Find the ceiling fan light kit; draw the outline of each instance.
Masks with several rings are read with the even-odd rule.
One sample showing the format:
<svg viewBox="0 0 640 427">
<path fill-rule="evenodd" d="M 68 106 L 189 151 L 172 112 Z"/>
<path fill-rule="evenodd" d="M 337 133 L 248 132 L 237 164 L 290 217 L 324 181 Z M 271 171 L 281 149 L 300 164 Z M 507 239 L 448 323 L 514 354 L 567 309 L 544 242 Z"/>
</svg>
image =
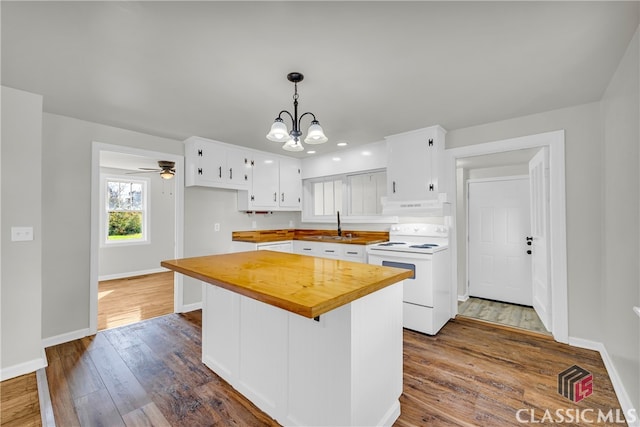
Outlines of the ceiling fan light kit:
<svg viewBox="0 0 640 427">
<path fill-rule="evenodd" d="M 162 161 L 158 161 L 158 169 L 144 168 L 138 168 L 141 170 L 138 172 L 131 172 L 128 174 L 137 174 L 144 173 L 159 172 L 162 179 L 168 180 L 173 178 L 175 175 L 175 162 L 171 161 L 164 161 L 160 160 Z"/>
<path fill-rule="evenodd" d="M 308 144 L 321 144 L 327 142 L 328 138 L 325 135 L 321 126 L 313 113 L 307 111 L 298 118 L 298 99 L 297 84 L 303 80 L 303 74 L 296 72 L 292 72 L 287 75 L 287 79 L 294 84 L 294 93 L 293 98 L 294 110 L 293 114 L 286 110 L 282 110 L 272 125 L 270 130 L 266 137 L 269 140 L 275 142 L 284 142 L 283 149 L 289 151 L 304 151 L 304 148 L 300 142 L 300 137 L 302 134 L 300 127 L 301 121 L 304 116 L 309 115 L 313 117 L 304 142 Z M 292 130 L 289 132 L 281 116 L 284 114 L 288 115 L 291 119 L 292 123 Z"/>
</svg>

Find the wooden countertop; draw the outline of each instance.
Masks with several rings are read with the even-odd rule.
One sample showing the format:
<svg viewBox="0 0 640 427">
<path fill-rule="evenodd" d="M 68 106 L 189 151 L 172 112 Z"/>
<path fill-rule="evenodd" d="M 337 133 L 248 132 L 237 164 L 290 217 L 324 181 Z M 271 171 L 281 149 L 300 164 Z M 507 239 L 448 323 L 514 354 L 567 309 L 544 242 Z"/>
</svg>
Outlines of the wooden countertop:
<svg viewBox="0 0 640 427">
<path fill-rule="evenodd" d="M 293 240 L 318 241 L 328 243 L 355 244 L 364 245 L 384 242 L 389 240 L 389 233 L 385 231 L 352 231 L 346 230 L 342 232 L 342 239 L 322 238 L 323 237 L 337 237 L 337 232 L 332 230 L 294 229 L 278 229 L 274 230 L 260 230 L 238 231 L 232 232 L 232 240 L 254 243 L 262 243 Z"/>
<path fill-rule="evenodd" d="M 411 276 L 412 272 L 408 270 L 332 259 L 327 259 L 270 251 L 252 251 L 163 261 L 161 265 L 166 268 L 300 315 L 310 318 L 318 316 Z"/>
</svg>

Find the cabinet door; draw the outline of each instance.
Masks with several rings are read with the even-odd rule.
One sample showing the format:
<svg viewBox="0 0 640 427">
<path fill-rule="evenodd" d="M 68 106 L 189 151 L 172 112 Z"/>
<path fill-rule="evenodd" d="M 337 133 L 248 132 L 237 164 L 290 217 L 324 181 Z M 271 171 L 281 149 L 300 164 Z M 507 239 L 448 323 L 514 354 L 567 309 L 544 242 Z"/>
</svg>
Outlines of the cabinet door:
<svg viewBox="0 0 640 427">
<path fill-rule="evenodd" d="M 278 207 L 279 185 L 279 166 L 277 157 L 267 153 L 261 154 L 256 153 L 253 157 L 252 176 L 252 189 L 249 204 L 252 209 L 272 209 Z"/>
<path fill-rule="evenodd" d="M 433 128 L 398 135 L 387 138 L 388 161 L 387 172 L 387 195 L 390 200 L 420 200 L 437 199 L 440 190 L 438 179 L 438 164 L 441 160 L 441 154 L 444 142 L 444 133 L 441 129 Z"/>
<path fill-rule="evenodd" d="M 387 174 L 388 184 L 387 192 L 389 199 L 396 200 L 421 200 L 425 198 L 427 191 L 427 183 L 430 173 L 427 169 L 428 159 L 428 143 L 423 140 L 412 137 L 403 136 L 401 137 L 392 138 L 387 141 L 389 154 Z"/>
<path fill-rule="evenodd" d="M 243 150 L 228 148 L 226 158 L 226 166 L 224 172 L 224 177 L 226 182 L 233 185 L 233 188 L 245 188 L 249 190 L 251 169 L 251 164 L 248 152 Z"/>
<path fill-rule="evenodd" d="M 197 185 L 212 185 L 223 182 L 223 170 L 225 167 L 225 152 L 223 148 L 211 142 L 199 140 L 194 142 L 190 155 L 194 155 L 194 168 L 193 172 Z"/>
<path fill-rule="evenodd" d="M 279 167 L 279 188 L 280 192 L 279 197 L 279 204 L 280 208 L 301 209 L 301 201 L 302 185 L 300 163 L 297 159 L 280 158 Z"/>
</svg>

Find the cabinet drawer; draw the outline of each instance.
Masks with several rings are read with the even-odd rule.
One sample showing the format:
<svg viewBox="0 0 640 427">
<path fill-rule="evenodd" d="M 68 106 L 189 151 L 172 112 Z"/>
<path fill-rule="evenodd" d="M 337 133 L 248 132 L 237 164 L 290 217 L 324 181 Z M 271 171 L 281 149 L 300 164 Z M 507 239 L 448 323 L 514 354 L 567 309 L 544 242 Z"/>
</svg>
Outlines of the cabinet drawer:
<svg viewBox="0 0 640 427">
<path fill-rule="evenodd" d="M 320 248 L 317 243 L 314 242 L 300 241 L 297 240 L 293 242 L 293 252 L 297 254 L 315 256 L 319 256 L 319 250 Z"/>
<path fill-rule="evenodd" d="M 320 254 L 319 256 L 330 258 L 334 258 L 338 259 L 342 258 L 342 254 L 343 244 L 327 243 L 322 243 Z"/>
<path fill-rule="evenodd" d="M 345 244 L 343 252 L 343 259 L 350 261 L 359 262 L 366 262 L 366 255 L 365 246 L 361 245 L 355 245 Z"/>
</svg>

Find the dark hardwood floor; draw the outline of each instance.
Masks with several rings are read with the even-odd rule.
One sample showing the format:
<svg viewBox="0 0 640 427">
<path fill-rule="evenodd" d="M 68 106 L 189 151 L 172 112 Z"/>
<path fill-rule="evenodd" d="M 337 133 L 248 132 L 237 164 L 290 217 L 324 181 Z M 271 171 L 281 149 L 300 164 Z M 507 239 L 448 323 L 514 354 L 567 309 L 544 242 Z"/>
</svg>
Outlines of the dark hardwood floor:
<svg viewBox="0 0 640 427">
<path fill-rule="evenodd" d="M 435 338 L 406 330 L 404 334 L 404 389 L 401 399 L 401 414 L 396 426 L 518 426 L 516 414 L 519 409 L 532 410 L 539 419 L 546 409 L 588 409 L 609 411 L 620 407 L 605 368 L 598 353 L 561 344 L 542 336 L 529 335 L 506 329 L 499 329 L 469 320 L 450 321 Z M 48 348 L 49 365 L 47 372 L 56 421 L 58 426 L 116 426 L 120 425 L 191 426 L 231 425 L 250 426 L 278 425 L 201 363 L 201 312 L 173 314 L 122 327 L 99 332 L 96 336 Z M 577 404 L 572 402 L 557 393 L 557 374 L 575 364 L 593 373 L 594 393 Z"/>
</svg>

